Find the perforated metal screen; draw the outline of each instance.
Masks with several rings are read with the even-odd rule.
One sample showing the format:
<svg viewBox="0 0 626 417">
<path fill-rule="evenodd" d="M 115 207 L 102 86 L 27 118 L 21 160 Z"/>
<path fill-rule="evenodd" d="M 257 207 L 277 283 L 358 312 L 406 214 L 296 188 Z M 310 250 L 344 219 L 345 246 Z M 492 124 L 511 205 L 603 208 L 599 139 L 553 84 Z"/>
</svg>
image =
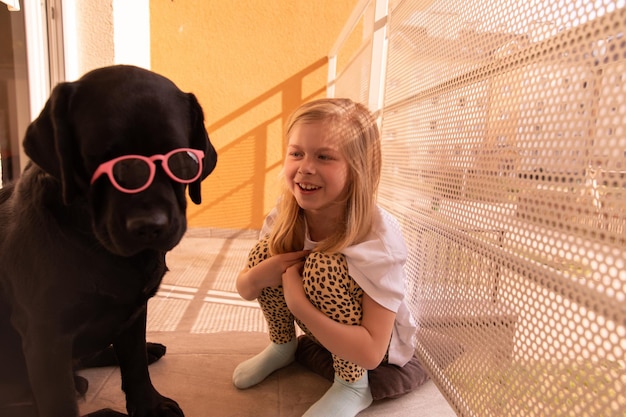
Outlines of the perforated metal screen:
<svg viewBox="0 0 626 417">
<path fill-rule="evenodd" d="M 626 13 L 624 1 L 471 0 L 459 1 L 390 1 L 387 23 L 388 45 L 382 127 L 384 146 L 384 173 L 378 200 L 401 220 L 410 253 L 407 267 L 412 308 L 419 323 L 417 352 L 433 378 L 460 416 L 626 416 L 626 36 Z"/>
</svg>

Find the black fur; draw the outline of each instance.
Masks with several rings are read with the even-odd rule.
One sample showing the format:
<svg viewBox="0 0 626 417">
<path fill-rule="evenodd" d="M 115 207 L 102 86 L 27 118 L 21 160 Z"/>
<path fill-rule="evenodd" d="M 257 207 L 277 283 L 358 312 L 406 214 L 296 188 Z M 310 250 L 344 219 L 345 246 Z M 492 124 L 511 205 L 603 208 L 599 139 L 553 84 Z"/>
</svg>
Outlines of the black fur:
<svg viewBox="0 0 626 417">
<path fill-rule="evenodd" d="M 200 183 L 215 167 L 217 156 L 205 130 L 202 110 L 193 94 L 182 92 L 168 79 L 149 71 L 130 66 L 113 66 L 92 71 L 76 82 L 58 84 L 38 118 L 29 127 L 24 138 L 24 148 L 31 161 L 18 181 L 0 191 L 0 416 L 74 417 L 78 415 L 73 368 L 80 360 L 102 351 L 112 344 L 122 373 L 122 387 L 126 394 L 128 413 L 133 416 L 183 416 L 176 402 L 157 393 L 149 378 L 145 336 L 147 300 L 155 294 L 166 270 L 165 254 L 178 244 L 187 228 L 185 185 L 173 181 L 158 167 L 153 185 L 141 193 L 125 194 L 116 190 L 104 175 L 90 186 L 91 175 L 100 164 L 118 156 L 129 154 L 151 155 L 164 154 L 175 148 L 187 147 L 205 150 L 204 169 L 201 178 L 188 187 L 191 201 L 200 204 Z M 120 415 L 103 409 L 99 416 Z"/>
</svg>

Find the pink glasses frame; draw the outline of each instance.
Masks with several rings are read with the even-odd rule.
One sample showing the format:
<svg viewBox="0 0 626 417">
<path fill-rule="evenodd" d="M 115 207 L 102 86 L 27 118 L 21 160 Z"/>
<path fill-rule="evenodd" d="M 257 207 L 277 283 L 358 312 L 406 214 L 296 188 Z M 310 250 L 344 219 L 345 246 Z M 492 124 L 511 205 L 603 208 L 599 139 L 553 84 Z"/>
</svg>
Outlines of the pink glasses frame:
<svg viewBox="0 0 626 417">
<path fill-rule="evenodd" d="M 165 173 L 176 182 L 187 184 L 196 180 L 201 176 L 202 170 L 202 161 L 204 157 L 204 151 L 190 148 L 179 148 L 171 151 L 164 155 L 158 154 L 148 157 L 141 155 L 124 155 L 105 162 L 98 166 L 91 179 L 90 184 L 93 184 L 101 175 L 106 174 L 114 187 L 122 192 L 130 194 L 138 193 L 148 188 L 153 182 L 156 171 L 155 161 L 162 161 L 161 166 Z M 150 171 L 146 184 L 139 188 L 135 189 L 127 189 L 120 186 L 115 179 L 112 171 L 113 167 L 116 163 L 128 159 L 138 159 L 146 162 Z M 198 158 L 199 169 L 197 174 L 192 178 L 187 180 L 183 180 L 175 176 L 170 170 L 166 161 L 174 154 L 179 152 L 190 152 Z"/>
</svg>

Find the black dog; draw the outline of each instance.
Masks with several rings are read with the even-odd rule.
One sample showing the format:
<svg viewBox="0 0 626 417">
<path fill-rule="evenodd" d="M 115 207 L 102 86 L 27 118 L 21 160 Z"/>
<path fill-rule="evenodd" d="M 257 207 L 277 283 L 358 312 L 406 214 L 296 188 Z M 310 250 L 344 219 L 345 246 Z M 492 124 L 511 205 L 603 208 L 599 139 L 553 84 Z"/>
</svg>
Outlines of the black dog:
<svg viewBox="0 0 626 417">
<path fill-rule="evenodd" d="M 146 354 L 146 301 L 155 294 L 166 270 L 165 254 L 178 244 L 187 228 L 185 190 L 188 184 L 190 200 L 199 205 L 201 198 L 201 182 L 215 168 L 217 156 L 205 130 L 203 112 L 194 95 L 180 91 L 170 80 L 149 71 L 130 66 L 114 66 L 94 70 L 77 81 L 56 86 L 40 115 L 27 129 L 23 146 L 31 161 L 17 182 L 0 190 L 0 415 L 73 417 L 78 415 L 73 369 L 76 360 L 101 351 L 112 344 L 120 366 L 128 413 L 132 416 L 183 416 L 176 402 L 159 394 L 150 382 Z M 98 415 L 120 415 L 116 413 L 98 412 Z"/>
</svg>

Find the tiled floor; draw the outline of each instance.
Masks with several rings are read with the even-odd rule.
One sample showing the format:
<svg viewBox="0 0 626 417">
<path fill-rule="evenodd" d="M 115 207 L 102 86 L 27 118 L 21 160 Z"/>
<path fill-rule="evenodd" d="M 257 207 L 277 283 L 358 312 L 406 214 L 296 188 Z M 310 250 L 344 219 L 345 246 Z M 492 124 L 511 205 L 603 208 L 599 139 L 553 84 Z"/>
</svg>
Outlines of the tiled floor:
<svg viewBox="0 0 626 417">
<path fill-rule="evenodd" d="M 331 386 L 329 382 L 295 363 L 275 373 L 259 385 L 247 390 L 238 390 L 231 384 L 231 375 L 237 364 L 262 350 L 267 345 L 266 326 L 257 304 L 241 300 L 235 291 L 234 282 L 236 275 L 245 265 L 245 257 L 256 240 L 256 232 L 194 229 L 189 231 L 181 243 L 167 256 L 170 269 L 157 296 L 150 301 L 148 317 L 148 340 L 165 344 L 168 352 L 162 359 L 150 366 L 153 383 L 161 393 L 176 400 L 188 417 L 290 417 L 300 416 Z M 433 383 L 429 381 L 419 389 L 398 399 L 376 402 L 359 416 L 406 416 L 451 417 L 456 415 Z M 107 407 L 124 412 L 124 398 L 120 386 L 119 371 L 115 368 L 101 368 L 80 371 L 89 381 L 90 387 L 85 398 L 81 402 L 81 412 L 84 413 Z"/>
</svg>

